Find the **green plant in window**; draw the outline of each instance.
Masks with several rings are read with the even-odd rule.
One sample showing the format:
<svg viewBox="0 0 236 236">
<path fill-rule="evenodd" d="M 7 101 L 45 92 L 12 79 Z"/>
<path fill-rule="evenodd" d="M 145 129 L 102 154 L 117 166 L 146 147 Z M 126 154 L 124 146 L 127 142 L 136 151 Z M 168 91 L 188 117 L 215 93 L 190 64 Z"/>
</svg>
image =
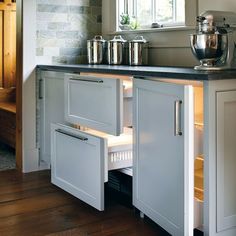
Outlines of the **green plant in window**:
<svg viewBox="0 0 236 236">
<path fill-rule="evenodd" d="M 130 18 L 129 14 L 125 14 L 123 13 L 119 16 L 121 17 L 120 24 L 123 25 L 129 25 L 130 23 Z"/>
<path fill-rule="evenodd" d="M 133 30 L 137 29 L 141 26 L 140 25 L 136 18 L 134 17 L 132 17 L 130 21 L 130 28 Z"/>
</svg>

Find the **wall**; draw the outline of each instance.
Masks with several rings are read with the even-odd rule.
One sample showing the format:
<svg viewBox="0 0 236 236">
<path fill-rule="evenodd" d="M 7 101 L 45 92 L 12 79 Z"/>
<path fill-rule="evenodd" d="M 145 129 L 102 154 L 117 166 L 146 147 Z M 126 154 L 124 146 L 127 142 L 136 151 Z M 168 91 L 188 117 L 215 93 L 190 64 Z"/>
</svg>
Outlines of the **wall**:
<svg viewBox="0 0 236 236">
<path fill-rule="evenodd" d="M 37 47 L 36 52 L 38 64 L 43 64 L 60 63 L 67 64 L 86 63 L 87 59 L 86 40 L 92 38 L 97 34 L 101 34 L 101 10 L 102 0 L 37 0 Z"/>
<path fill-rule="evenodd" d="M 18 6 L 22 1 L 23 16 L 23 20 L 22 24 L 23 30 L 23 50 L 23 62 L 22 75 L 23 79 L 22 84 L 22 145 L 23 167 L 23 172 L 27 172 L 34 171 L 38 170 L 38 150 L 36 147 L 36 131 L 35 127 L 36 123 L 36 115 L 34 111 L 36 110 L 35 106 L 36 102 L 35 89 L 35 76 L 36 58 L 35 54 L 36 42 L 36 36 L 35 32 L 36 26 L 36 0 L 24 0 L 20 1 L 17 1 L 17 14 L 20 14 Z M 21 30 L 21 24 L 19 20 L 17 23 L 17 30 Z"/>
<path fill-rule="evenodd" d="M 110 39 L 112 37 L 116 34 L 122 34 L 125 39 L 131 39 L 138 35 L 142 35 L 150 42 L 149 55 L 149 65 L 166 66 L 184 66 L 191 67 L 200 63 L 195 59 L 192 53 L 190 47 L 190 42 L 189 35 L 195 32 L 195 20 L 189 24 L 188 23 L 189 27 L 182 28 L 177 30 L 170 29 L 168 30 L 158 29 L 152 32 L 148 31 L 142 31 L 140 32 L 134 31 L 126 33 L 119 32 L 114 32 L 116 22 L 115 18 L 116 14 L 115 5 L 115 0 L 103 0 L 103 9 L 102 13 L 103 19 L 103 34 L 106 39 Z M 198 15 L 202 12 L 207 10 L 211 10 L 232 11 L 236 12 L 236 7 L 235 0 L 195 0 L 191 2 L 191 0 L 186 0 L 187 8 L 188 8 L 187 15 L 195 18 L 197 14 Z"/>
<path fill-rule="evenodd" d="M 235 0 L 223 0 L 225 1 L 219 0 L 198 0 L 198 6 L 199 12 L 202 12 L 206 10 L 212 10 L 227 11 L 231 11 L 236 12 L 236 7 Z"/>
<path fill-rule="evenodd" d="M 44 167 L 39 165 L 39 160 L 38 149 L 36 145 L 36 85 L 35 83 L 36 79 L 35 68 L 37 64 L 66 63 L 76 63 L 86 61 L 85 55 L 86 51 L 84 50 L 87 37 L 90 38 L 94 36 L 94 34 L 101 33 L 101 0 L 23 0 L 17 1 L 18 7 L 18 15 L 22 5 L 23 13 L 23 60 L 22 109 L 22 144 L 23 166 L 23 172 L 27 172 L 36 171 Z M 17 28 L 21 31 L 21 23 L 17 21 Z"/>
</svg>

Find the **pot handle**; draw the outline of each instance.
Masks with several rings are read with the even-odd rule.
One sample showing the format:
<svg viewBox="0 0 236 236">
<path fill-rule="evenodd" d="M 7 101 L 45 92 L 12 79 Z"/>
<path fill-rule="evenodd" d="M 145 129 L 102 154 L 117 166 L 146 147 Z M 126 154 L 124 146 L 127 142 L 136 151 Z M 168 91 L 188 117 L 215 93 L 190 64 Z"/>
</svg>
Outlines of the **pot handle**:
<svg viewBox="0 0 236 236">
<path fill-rule="evenodd" d="M 141 42 L 146 42 L 146 39 L 143 38 L 145 37 L 137 35 L 134 39 L 134 40 L 143 41 Z"/>
<path fill-rule="evenodd" d="M 94 38 L 94 40 L 103 40 L 102 36 L 98 35 L 95 35 Z"/>
<path fill-rule="evenodd" d="M 124 41 L 124 40 L 121 35 L 117 35 L 113 37 L 115 38 L 113 39 L 117 40 Z"/>
</svg>

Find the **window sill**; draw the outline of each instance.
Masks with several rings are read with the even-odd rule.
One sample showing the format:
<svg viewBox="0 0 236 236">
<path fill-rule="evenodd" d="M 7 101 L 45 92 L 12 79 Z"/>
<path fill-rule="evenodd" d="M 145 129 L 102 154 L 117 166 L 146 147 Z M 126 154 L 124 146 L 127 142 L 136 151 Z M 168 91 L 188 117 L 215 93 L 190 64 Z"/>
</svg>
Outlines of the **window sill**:
<svg viewBox="0 0 236 236">
<path fill-rule="evenodd" d="M 174 26 L 170 27 L 154 28 L 146 29 L 128 30 L 121 30 L 107 33 L 107 35 L 115 35 L 119 34 L 123 35 L 128 34 L 136 34 L 143 33 L 141 34 L 150 33 L 168 32 L 178 31 L 182 31 L 195 30 L 195 26 Z"/>
</svg>

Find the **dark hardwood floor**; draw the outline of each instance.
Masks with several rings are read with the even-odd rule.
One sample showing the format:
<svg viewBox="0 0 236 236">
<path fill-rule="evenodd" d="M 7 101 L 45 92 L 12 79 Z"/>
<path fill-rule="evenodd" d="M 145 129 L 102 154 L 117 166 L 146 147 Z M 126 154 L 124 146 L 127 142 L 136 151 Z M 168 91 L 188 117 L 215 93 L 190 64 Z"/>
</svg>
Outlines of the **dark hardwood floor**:
<svg viewBox="0 0 236 236">
<path fill-rule="evenodd" d="M 131 208 L 120 204 L 115 201 L 107 201 L 106 211 L 102 212 L 98 211 L 56 187 L 50 183 L 50 173 L 47 171 L 36 172 L 22 175 L 13 170 L 0 172 L 0 236 L 31 236 L 35 235 L 60 236 L 86 236 L 90 235 L 97 236 L 145 236 L 162 236 L 169 235 L 156 225 L 147 219 L 141 220 L 136 212 Z"/>
</svg>

